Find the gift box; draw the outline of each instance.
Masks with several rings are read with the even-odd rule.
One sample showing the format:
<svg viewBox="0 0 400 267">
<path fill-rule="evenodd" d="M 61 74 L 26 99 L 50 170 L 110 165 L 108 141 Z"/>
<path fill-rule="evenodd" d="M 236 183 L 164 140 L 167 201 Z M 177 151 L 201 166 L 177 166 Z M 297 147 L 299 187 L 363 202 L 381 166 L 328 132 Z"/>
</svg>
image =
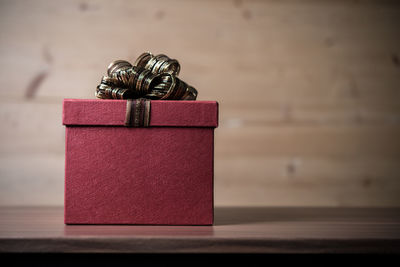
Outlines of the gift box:
<svg viewBox="0 0 400 267">
<path fill-rule="evenodd" d="M 142 103 L 135 100 L 101 100 L 65 99 L 63 103 L 63 123 L 66 127 L 65 168 L 65 224 L 150 224 L 173 225 L 213 225 L 213 178 L 214 130 L 218 124 L 218 103 L 214 101 L 174 101 L 148 100 Z M 144 118 L 146 122 L 137 124 L 137 118 Z M 131 109 L 135 106 L 136 110 Z"/>
</svg>

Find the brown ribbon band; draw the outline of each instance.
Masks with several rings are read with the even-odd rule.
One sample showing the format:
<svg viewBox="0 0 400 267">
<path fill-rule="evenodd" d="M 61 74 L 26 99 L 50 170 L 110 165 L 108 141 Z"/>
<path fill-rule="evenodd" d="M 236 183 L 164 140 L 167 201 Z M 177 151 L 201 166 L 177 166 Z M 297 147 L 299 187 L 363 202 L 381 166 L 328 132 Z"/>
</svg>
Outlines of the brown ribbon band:
<svg viewBox="0 0 400 267">
<path fill-rule="evenodd" d="M 128 99 L 126 109 L 125 126 L 132 127 L 148 127 L 150 122 L 150 105 L 151 101 L 149 99 L 141 98 L 139 99 Z"/>
</svg>

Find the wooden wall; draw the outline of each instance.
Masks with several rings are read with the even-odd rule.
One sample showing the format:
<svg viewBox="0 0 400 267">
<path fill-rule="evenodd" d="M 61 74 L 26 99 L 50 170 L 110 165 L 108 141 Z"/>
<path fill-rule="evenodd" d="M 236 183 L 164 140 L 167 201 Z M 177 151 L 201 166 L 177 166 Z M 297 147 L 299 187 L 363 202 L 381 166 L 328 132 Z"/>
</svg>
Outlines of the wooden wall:
<svg viewBox="0 0 400 267">
<path fill-rule="evenodd" d="M 220 127 L 216 130 L 215 171 L 216 205 L 323 206 L 400 206 L 400 3 L 395 1 L 193 1 L 49 1 L 0 1 L 0 205 L 59 205 L 63 204 L 64 129 L 61 123 L 62 98 L 94 98 L 94 89 L 109 63 L 116 59 L 134 60 L 141 52 L 164 53 L 180 60 L 182 67 L 181 77 L 199 90 L 199 100 L 218 100 L 220 104 Z"/>
</svg>

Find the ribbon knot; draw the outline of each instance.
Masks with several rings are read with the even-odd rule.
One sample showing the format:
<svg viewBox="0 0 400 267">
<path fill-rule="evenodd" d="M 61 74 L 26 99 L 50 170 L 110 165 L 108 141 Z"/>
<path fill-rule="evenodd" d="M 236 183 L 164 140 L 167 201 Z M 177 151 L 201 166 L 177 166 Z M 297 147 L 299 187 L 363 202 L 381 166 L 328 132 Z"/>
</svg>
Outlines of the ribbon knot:
<svg viewBox="0 0 400 267">
<path fill-rule="evenodd" d="M 127 100 L 126 113 L 125 122 L 125 126 L 142 127 L 148 127 L 150 123 L 150 100 L 143 98 L 139 98 L 141 99 L 134 99 L 136 100 L 129 99 Z"/>
<path fill-rule="evenodd" d="M 117 60 L 113 62 L 108 66 L 107 75 L 102 77 L 101 81 L 96 90 L 96 97 L 102 99 L 138 99 L 140 98 L 166 100 L 196 100 L 198 94 L 196 89 L 177 77 L 181 69 L 178 61 L 163 54 L 155 56 L 148 51 L 139 56 L 133 65 L 127 61 L 123 60 Z"/>
</svg>

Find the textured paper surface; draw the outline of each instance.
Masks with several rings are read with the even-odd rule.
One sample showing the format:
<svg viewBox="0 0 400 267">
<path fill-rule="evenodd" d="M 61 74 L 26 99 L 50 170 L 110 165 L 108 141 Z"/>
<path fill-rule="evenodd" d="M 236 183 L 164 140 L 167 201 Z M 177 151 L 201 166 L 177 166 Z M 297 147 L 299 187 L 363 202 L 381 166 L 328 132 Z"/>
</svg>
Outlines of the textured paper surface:
<svg viewBox="0 0 400 267">
<path fill-rule="evenodd" d="M 66 130 L 65 207 L 65 223 L 70 224 L 153 224 L 176 225 L 209 225 L 213 223 L 213 171 L 214 127 L 153 127 L 143 128 L 96 126 L 79 126 L 67 125 Z M 117 118 L 116 106 L 112 103 L 105 108 L 110 112 L 110 120 Z M 155 108 L 155 114 L 173 109 L 174 103 L 168 103 L 163 107 Z M 122 103 L 120 112 L 124 112 L 126 101 L 116 101 Z M 69 114 L 69 106 L 64 106 L 64 113 Z M 97 108 L 101 110 L 102 104 L 96 101 Z M 217 114 L 211 114 L 213 118 L 217 118 Z M 180 110 L 185 113 L 186 108 Z M 76 117 L 80 113 L 75 111 Z M 188 120 L 184 123 L 192 124 Z M 124 113 L 121 117 L 123 123 Z M 207 121 L 206 117 L 203 122 Z"/>
<path fill-rule="evenodd" d="M 167 101 L 155 100 L 151 101 L 150 120 L 150 126 L 180 126 L 184 127 L 188 126 L 197 127 L 218 127 L 218 103 L 215 101 Z M 100 125 L 123 126 L 125 121 L 126 105 L 127 100 L 109 100 L 87 99 L 65 99 L 63 103 L 63 125 Z"/>
</svg>

